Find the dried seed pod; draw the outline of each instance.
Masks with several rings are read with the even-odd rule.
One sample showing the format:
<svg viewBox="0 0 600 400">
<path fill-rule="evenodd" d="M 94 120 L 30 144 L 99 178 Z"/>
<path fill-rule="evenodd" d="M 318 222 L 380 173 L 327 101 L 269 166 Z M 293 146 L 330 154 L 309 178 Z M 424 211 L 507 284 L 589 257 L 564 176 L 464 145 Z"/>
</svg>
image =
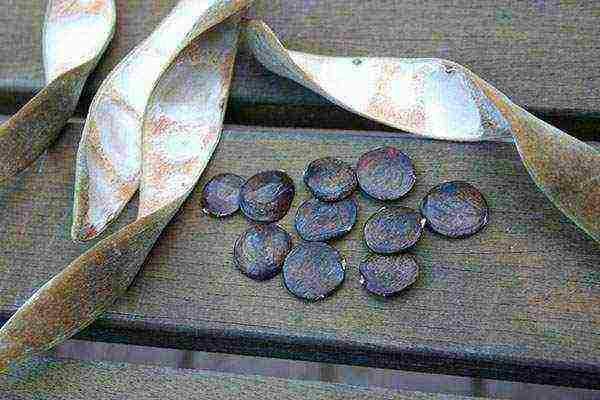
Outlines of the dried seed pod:
<svg viewBox="0 0 600 400">
<path fill-rule="evenodd" d="M 389 207 L 380 210 L 369 218 L 364 226 L 364 238 L 367 245 L 373 252 L 381 254 L 391 254 L 406 250 L 411 247 L 418 241 L 421 236 L 425 221 L 418 212 L 406 207 Z"/>
<path fill-rule="evenodd" d="M 211 180 L 206 183 L 202 192 L 202 206 L 205 213 L 218 217 L 224 217 L 234 214 L 239 208 L 239 199 L 240 191 L 245 179 L 237 175 L 229 173 L 215 175 Z"/>
<path fill-rule="evenodd" d="M 390 201 L 399 199 L 411 190 L 416 180 L 415 173 L 410 158 L 405 154 L 399 150 L 393 147 L 384 147 L 364 153 L 358 161 L 357 170 L 358 183 L 362 191 L 373 198 L 385 201 Z"/>
<path fill-rule="evenodd" d="M 274 222 L 283 218 L 287 213 L 293 200 L 295 193 L 295 187 L 291 178 L 284 171 L 265 171 L 257 174 L 248 179 L 242 186 L 240 193 L 240 206 L 244 214 L 249 218 L 257 222 Z"/>
<path fill-rule="evenodd" d="M 298 208 L 295 220 L 295 228 L 301 238 L 307 241 L 325 241 L 345 235 L 352 229 L 356 222 L 358 211 L 358 205 L 355 199 L 351 198 L 339 202 L 331 203 L 323 202 L 316 199 L 311 199 L 306 201 Z"/>
<path fill-rule="evenodd" d="M 290 235 L 282 228 L 273 224 L 271 225 L 260 225 L 254 226 L 245 231 L 237 240 L 234 249 L 234 262 L 236 266 L 242 273 L 255 280 L 264 280 L 272 278 L 280 272 L 284 261 L 292 246 L 292 241 Z"/>
<path fill-rule="evenodd" d="M 336 290 L 342 283 L 345 277 L 345 261 L 341 254 L 334 248 L 324 243 L 304 243 L 294 248 L 285 259 L 283 270 L 283 281 L 285 286 L 291 293 L 300 298 L 310 301 L 320 300 L 325 298 Z"/>
<path fill-rule="evenodd" d="M 341 160 L 329 157 L 313 160 L 307 167 L 304 174 L 304 182 L 314 196 L 322 201 L 338 201 L 348 197 L 353 193 L 357 186 L 357 180 L 355 172 L 351 165 Z"/>
<path fill-rule="evenodd" d="M 74 112 L 82 93 L 81 88 L 98 63 L 105 48 L 112 40 L 116 24 L 116 6 L 114 0 L 97 0 L 93 2 L 78 0 L 66 2 L 62 0 L 47 0 L 43 20 L 44 28 L 37 39 L 43 43 L 43 50 L 40 55 L 43 61 L 45 80 L 38 82 L 45 86 L 29 101 L 9 119 L 0 118 L 0 186 L 4 187 L 12 182 L 48 148 L 61 133 L 62 129 Z M 7 9 L 26 3 L 2 1 L 3 19 L 12 14 Z M 2 60 L 1 74 L 4 78 L 8 70 L 3 69 L 6 61 Z M 11 45 L 3 41 L 2 45 L 3 49 Z M 103 154 L 108 158 L 115 156 Z M 121 153 L 119 149 L 113 153 Z M 18 29 L 16 25 L 9 26 Z"/>
<path fill-rule="evenodd" d="M 420 207 L 422 215 L 426 218 L 427 224 L 433 231 L 452 238 L 466 237 L 472 235 L 480 230 L 487 224 L 489 217 L 489 210 L 485 199 L 479 190 L 467 182 L 460 181 L 444 182 L 433 188 L 423 199 Z"/>
<path fill-rule="evenodd" d="M 372 255 L 365 259 L 360 265 L 359 270 L 361 277 L 361 283 L 366 290 L 373 294 L 386 297 L 395 295 L 416 281 L 419 270 L 418 264 L 412 256 L 407 254 L 399 254 L 395 255 Z"/>
</svg>

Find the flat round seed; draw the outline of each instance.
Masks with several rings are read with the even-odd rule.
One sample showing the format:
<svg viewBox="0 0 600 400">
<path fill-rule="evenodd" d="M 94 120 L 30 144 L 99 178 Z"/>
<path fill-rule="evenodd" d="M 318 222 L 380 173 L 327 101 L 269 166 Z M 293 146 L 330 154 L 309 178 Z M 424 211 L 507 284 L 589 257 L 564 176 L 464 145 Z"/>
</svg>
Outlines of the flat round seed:
<svg viewBox="0 0 600 400">
<path fill-rule="evenodd" d="M 352 229 L 356 222 L 358 211 L 358 205 L 355 199 L 351 198 L 339 202 L 331 203 L 323 202 L 316 199 L 311 199 L 306 201 L 298 208 L 295 220 L 295 228 L 301 238 L 307 241 L 325 241 L 345 235 Z"/>
<path fill-rule="evenodd" d="M 345 277 L 345 260 L 335 248 L 323 243 L 304 243 L 294 248 L 288 255 L 285 260 L 283 268 L 283 281 L 286 288 L 294 295 L 305 300 L 314 301 L 323 299 L 335 291 L 342 283 Z"/>
<path fill-rule="evenodd" d="M 265 171 L 257 174 L 248 179 L 243 185 L 240 192 L 240 206 L 243 212 L 248 218 L 257 222 L 274 222 L 283 218 L 287 213 L 293 200 L 295 193 L 295 187 L 291 178 L 284 171 Z"/>
<path fill-rule="evenodd" d="M 373 252 L 381 254 L 391 254 L 406 250 L 414 245 L 420 238 L 423 230 L 424 220 L 418 212 L 406 207 L 389 207 L 380 210 L 369 218 L 364 226 L 364 238 L 367 245 Z"/>
<path fill-rule="evenodd" d="M 255 280 L 264 280 L 272 278 L 280 272 L 284 261 L 292 246 L 292 241 L 290 236 L 285 230 L 278 226 L 274 225 L 260 225 L 254 226 L 245 231 L 236 241 L 234 249 L 234 262 L 236 266 L 242 273 Z"/>
<path fill-rule="evenodd" d="M 467 237 L 476 233 L 486 225 L 489 218 L 489 210 L 485 199 L 479 190 L 467 182 L 460 181 L 444 182 L 435 187 L 423 198 L 420 208 L 422 214 L 425 218 L 429 227 L 435 232 L 453 238 Z"/>
<path fill-rule="evenodd" d="M 306 185 L 314 196 L 322 201 L 338 201 L 348 197 L 353 193 L 357 186 L 357 180 L 355 172 L 351 165 L 341 160 L 329 157 L 318 159 L 311 162 L 306 169 L 303 178 Z"/>
<path fill-rule="evenodd" d="M 203 189 L 201 199 L 203 210 L 206 213 L 218 217 L 224 217 L 234 214 L 239 208 L 239 199 L 240 189 L 244 182 L 244 178 L 234 174 L 227 173 L 214 176 L 211 180 L 206 183 Z"/>
<path fill-rule="evenodd" d="M 395 295 L 416 281 L 418 274 L 419 268 L 413 256 L 406 254 L 384 256 L 380 255 L 371 255 L 360 264 L 359 269 L 361 277 L 361 283 L 366 290 L 373 294 L 386 297 Z"/>
<path fill-rule="evenodd" d="M 358 184 L 362 191 L 373 198 L 385 201 L 391 201 L 399 199 L 411 190 L 416 180 L 415 173 L 410 158 L 405 154 L 399 150 L 393 147 L 383 147 L 363 154 L 358 161 L 357 170 Z"/>
</svg>

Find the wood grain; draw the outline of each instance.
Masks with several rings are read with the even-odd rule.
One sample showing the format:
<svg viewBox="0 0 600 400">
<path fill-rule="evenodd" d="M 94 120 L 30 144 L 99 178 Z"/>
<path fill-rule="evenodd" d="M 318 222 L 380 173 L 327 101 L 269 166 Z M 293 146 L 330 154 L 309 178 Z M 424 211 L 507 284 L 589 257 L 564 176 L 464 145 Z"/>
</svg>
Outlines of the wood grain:
<svg viewBox="0 0 600 400">
<path fill-rule="evenodd" d="M 600 111 L 600 50 L 595 39 L 600 35 L 600 8 L 595 1 L 568 1 L 552 0 L 519 2 L 504 0 L 483 0 L 474 4 L 467 0 L 327 0 L 257 0 L 249 12 L 249 16 L 264 19 L 290 49 L 324 54 L 408 57 L 443 57 L 463 64 L 504 92 L 517 103 L 535 111 L 567 114 Z M 41 86 L 40 24 L 44 1 L 37 0 L 25 2 L 10 1 L 2 6 L 0 37 L 4 45 L 0 47 L 0 92 L 21 92 L 26 94 Z M 231 98 L 238 105 L 274 104 L 285 105 L 327 105 L 326 100 L 290 81 L 273 75 L 260 66 L 246 53 L 242 52 L 238 61 Z M 119 24 L 116 36 L 96 74 L 90 81 L 85 92 L 88 101 L 108 73 L 124 55 L 149 34 L 177 0 L 117 0 Z"/>
<path fill-rule="evenodd" d="M 78 337 L 103 341 L 351 364 L 595 388 L 600 388 L 600 274 L 597 263 L 600 250 L 539 192 L 526 172 L 512 143 L 459 144 L 429 141 L 383 132 L 327 131 L 231 127 L 226 130 L 214 158 L 195 192 L 164 232 L 129 292 L 101 319 Z M 414 287 L 396 299 L 382 302 L 367 295 L 359 285 L 357 265 L 367 254 L 360 230 L 367 217 L 381 206 L 358 195 L 360 210 L 358 225 L 348 237 L 334 244 L 347 257 L 350 268 L 343 288 L 327 301 L 315 304 L 300 303 L 282 287 L 280 277 L 264 283 L 250 281 L 233 268 L 231 256 L 234 241 L 248 224 L 240 215 L 224 220 L 209 219 L 201 211 L 199 201 L 202 184 L 216 173 L 231 172 L 247 176 L 264 169 L 284 168 L 296 181 L 298 192 L 292 210 L 308 196 L 300 176 L 308 161 L 328 154 L 354 163 L 362 152 L 384 145 L 396 145 L 413 157 L 418 179 L 415 190 L 401 203 L 414 208 L 429 188 L 442 181 L 462 178 L 481 188 L 491 207 L 491 222 L 482 232 L 467 240 L 450 240 L 427 233 L 414 250 L 422 272 Z M 69 240 L 71 216 L 74 155 L 82 124 L 70 124 L 59 142 L 12 187 L 0 192 L 0 316 L 5 319 L 39 287 L 85 249 Z M 117 226 L 135 217 L 135 205 L 129 205 Z M 294 211 L 281 224 L 291 232 Z"/>
<path fill-rule="evenodd" d="M 81 400 L 142 399 L 159 399 L 169 400 L 192 399 L 238 399 L 242 400 L 275 399 L 391 399 L 414 400 L 447 400 L 474 399 L 467 397 L 349 386 L 345 385 L 283 379 L 246 375 L 239 375 L 135 365 L 131 364 L 51 359 L 42 359 L 31 360 L 21 368 L 7 376 L 0 376 L 0 394 L 2 398 L 11 400 L 39 398 Z"/>
<path fill-rule="evenodd" d="M 4 110 L 7 114 L 12 113 L 32 97 L 38 91 L 44 87 L 44 74 L 42 56 L 42 23 L 44 19 L 45 5 L 45 0 L 30 0 L 26 1 L 10 0 L 0 5 L 0 110 Z"/>
</svg>

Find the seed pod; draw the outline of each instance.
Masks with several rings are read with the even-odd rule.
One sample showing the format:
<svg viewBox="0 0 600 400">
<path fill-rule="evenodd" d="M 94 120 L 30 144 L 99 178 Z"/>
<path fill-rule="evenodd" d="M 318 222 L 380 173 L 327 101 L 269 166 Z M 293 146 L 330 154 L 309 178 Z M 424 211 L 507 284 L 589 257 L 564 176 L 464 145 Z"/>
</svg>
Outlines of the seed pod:
<svg viewBox="0 0 600 400">
<path fill-rule="evenodd" d="M 422 214 L 425 218 L 429 227 L 435 232 L 453 238 L 467 237 L 474 234 L 480 230 L 487 224 L 489 217 L 489 210 L 485 199 L 479 190 L 467 182 L 460 181 L 444 182 L 435 187 L 423 198 L 420 208 Z"/>
<path fill-rule="evenodd" d="M 306 201 L 298 208 L 295 220 L 295 228 L 301 238 L 307 241 L 325 241 L 345 235 L 352 229 L 356 222 L 358 211 L 358 205 L 355 199 L 350 198 L 339 202 L 331 203 L 322 202 L 316 199 L 311 199 Z"/>
<path fill-rule="evenodd" d="M 257 225 L 250 228 L 243 233 L 236 242 L 234 249 L 234 262 L 236 266 L 242 273 L 255 280 L 264 280 L 272 278 L 280 272 L 285 258 L 291 249 L 292 245 L 291 237 L 285 230 L 278 226 L 274 225 Z"/>
<path fill-rule="evenodd" d="M 393 147 L 385 147 L 370 151 L 362 155 L 358 161 L 357 170 L 358 183 L 362 191 L 373 198 L 385 201 L 391 201 L 399 199 L 411 190 L 416 180 L 415 173 L 410 158 L 404 153 Z"/>
<path fill-rule="evenodd" d="M 240 189 L 245 179 L 235 174 L 225 173 L 216 176 L 206 183 L 203 189 L 201 201 L 204 212 L 217 217 L 224 217 L 234 214 L 239 208 L 239 201 Z"/>
<path fill-rule="evenodd" d="M 373 294 L 386 297 L 395 295 L 416 281 L 419 270 L 418 264 L 412 256 L 407 254 L 385 255 L 372 255 L 365 259 L 360 265 L 359 270 L 361 277 L 361 283 L 366 290 Z"/>
<path fill-rule="evenodd" d="M 295 193 L 295 187 L 291 178 L 284 171 L 265 171 L 257 174 L 248 179 L 243 185 L 240 192 L 240 206 L 243 212 L 248 218 L 257 222 L 274 222 L 283 218 L 287 213 L 293 200 Z"/>
<path fill-rule="evenodd" d="M 336 290 L 342 283 L 345 277 L 345 260 L 335 248 L 323 243 L 304 243 L 294 248 L 285 259 L 283 270 L 283 281 L 285 286 L 291 293 L 300 298 L 310 301 L 317 301 L 325 298 Z"/>
<path fill-rule="evenodd" d="M 418 241 L 421 236 L 425 221 L 418 212 L 406 207 L 389 207 L 380 210 L 369 218 L 364 226 L 364 238 L 367 245 L 373 252 L 381 254 L 392 254 L 406 250 L 413 246 Z"/>
<path fill-rule="evenodd" d="M 348 197 L 353 193 L 357 186 L 357 179 L 354 170 L 351 165 L 341 160 L 328 157 L 312 161 L 308 166 L 304 174 L 304 182 L 314 196 L 322 201 L 338 201 Z"/>
</svg>

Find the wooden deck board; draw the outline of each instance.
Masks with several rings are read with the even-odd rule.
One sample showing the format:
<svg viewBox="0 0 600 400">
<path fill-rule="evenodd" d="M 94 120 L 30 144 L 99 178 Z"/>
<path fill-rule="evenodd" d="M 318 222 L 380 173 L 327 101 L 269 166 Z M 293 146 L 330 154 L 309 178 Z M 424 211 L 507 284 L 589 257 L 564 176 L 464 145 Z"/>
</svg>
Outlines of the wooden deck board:
<svg viewBox="0 0 600 400">
<path fill-rule="evenodd" d="M 357 265 L 367 252 L 361 238 L 362 223 L 381 206 L 359 195 L 360 213 L 358 225 L 348 237 L 335 243 L 348 259 L 349 269 L 343 288 L 327 301 L 311 305 L 298 301 L 283 288 L 280 277 L 260 284 L 244 277 L 233 268 L 231 260 L 233 242 L 248 224 L 240 215 L 224 220 L 209 219 L 200 211 L 199 187 L 166 229 L 129 292 L 104 317 L 78 337 L 94 340 L 374 366 L 596 388 L 600 386 L 600 274 L 598 268 L 599 247 L 556 209 L 536 187 L 524 169 L 512 143 L 462 144 L 422 140 L 385 132 L 324 131 L 229 127 L 202 181 L 224 171 L 248 175 L 264 169 L 287 169 L 297 184 L 298 192 L 292 209 L 309 196 L 300 178 L 306 162 L 329 154 L 353 162 L 366 150 L 392 143 L 412 156 L 418 175 L 417 187 L 402 204 L 415 207 L 424 193 L 437 182 L 462 178 L 481 188 L 492 208 L 491 222 L 486 229 L 468 240 L 450 240 L 428 233 L 416 247 L 415 253 L 423 271 L 414 288 L 388 302 L 369 297 L 359 285 Z M 40 286 L 86 248 L 69 240 L 75 155 L 81 124 L 71 124 L 57 144 L 14 185 L 0 193 L 0 317 L 5 319 Z M 134 217 L 135 205 L 129 205 L 117 226 Z M 291 232 L 294 211 L 281 224 Z"/>
<path fill-rule="evenodd" d="M 46 398 L 71 400 L 146 399 L 178 400 L 183 399 L 236 399 L 240 400 L 289 399 L 359 399 L 444 400 L 473 399 L 468 397 L 349 386 L 340 384 L 332 384 L 275 378 L 229 374 L 117 363 L 81 361 L 63 359 L 41 358 L 30 361 L 17 370 L 8 375 L 0 375 L 0 395 L 3 399 L 12 400 Z"/>
<path fill-rule="evenodd" d="M 327 54 L 409 57 L 443 57 L 463 64 L 491 82 L 521 105 L 536 111 L 559 113 L 599 112 L 600 108 L 600 50 L 595 39 L 600 35 L 600 9 L 594 1 L 566 1 L 552 0 L 529 2 L 491 0 L 479 1 L 476 6 L 469 0 L 413 0 L 401 1 L 379 0 L 332 0 L 326 1 L 304 0 L 257 0 L 248 15 L 264 19 L 291 49 Z M 43 79 L 41 52 L 41 23 L 45 1 L 33 0 L 25 2 L 12 2 L 2 8 L 0 19 L 0 83 L 1 103 L 25 99 L 41 87 Z M 326 100 L 290 81 L 273 75 L 259 65 L 243 50 L 236 67 L 232 96 L 234 103 L 240 107 L 261 104 L 296 105 L 327 105 Z M 148 35 L 177 0 L 157 0 L 150 3 L 140 0 L 117 0 L 119 23 L 116 36 L 100 66 L 85 89 L 83 104 L 87 104 L 103 79 L 117 62 L 134 46 Z"/>
</svg>

